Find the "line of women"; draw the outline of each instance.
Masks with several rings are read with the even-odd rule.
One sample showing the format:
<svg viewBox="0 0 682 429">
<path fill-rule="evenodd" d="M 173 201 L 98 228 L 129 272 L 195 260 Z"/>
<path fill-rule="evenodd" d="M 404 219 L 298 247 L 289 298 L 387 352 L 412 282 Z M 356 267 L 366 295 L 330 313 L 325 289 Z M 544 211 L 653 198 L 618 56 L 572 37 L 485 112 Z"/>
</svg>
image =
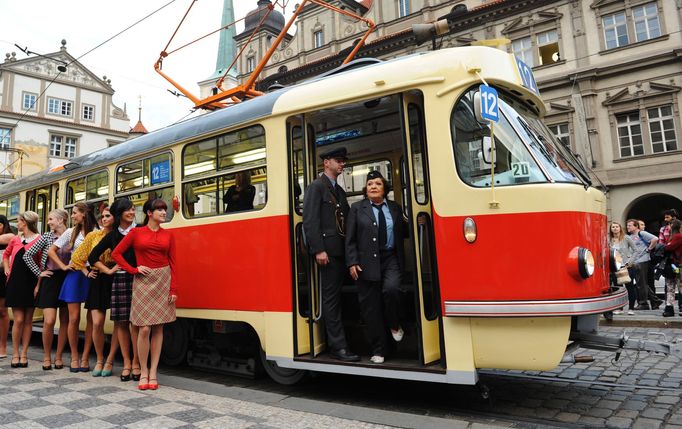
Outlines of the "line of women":
<svg viewBox="0 0 682 429">
<path fill-rule="evenodd" d="M 0 215 L 0 247 L 4 268 L 0 281 L 0 358 L 6 357 L 8 324 L 7 307 L 11 307 L 13 318 L 11 368 L 28 367 L 27 353 L 31 336 L 34 308 L 43 310 L 43 370 L 64 369 L 63 352 L 68 341 L 70 352 L 69 371 L 74 372 L 90 372 L 89 355 L 94 345 L 96 362 L 91 375 L 106 377 L 112 375 L 116 353 L 120 350 L 123 362 L 121 381 L 137 380 L 139 390 L 158 389 L 157 371 L 163 339 L 163 324 L 174 321 L 177 290 L 174 273 L 175 247 L 173 235 L 160 226 L 166 219 L 167 203 L 159 199 L 147 201 L 143 208 L 146 218 L 142 226 L 135 225 L 135 207 L 129 199 L 117 199 L 110 207 L 100 206 L 100 218 L 96 220 L 91 206 L 81 202 L 74 204 L 70 215 L 73 227 L 67 229 L 68 213 L 60 209 L 52 210 L 48 216 L 49 233 L 38 234 L 38 215 L 31 211 L 22 212 L 17 219 L 17 235 L 12 234 L 7 218 Z M 105 356 L 104 324 L 107 310 L 114 325 L 109 353 Z M 80 316 L 83 302 L 87 311 L 84 347 L 79 354 Z M 60 322 L 55 358 L 51 359 L 54 330 L 58 314 Z"/>
</svg>

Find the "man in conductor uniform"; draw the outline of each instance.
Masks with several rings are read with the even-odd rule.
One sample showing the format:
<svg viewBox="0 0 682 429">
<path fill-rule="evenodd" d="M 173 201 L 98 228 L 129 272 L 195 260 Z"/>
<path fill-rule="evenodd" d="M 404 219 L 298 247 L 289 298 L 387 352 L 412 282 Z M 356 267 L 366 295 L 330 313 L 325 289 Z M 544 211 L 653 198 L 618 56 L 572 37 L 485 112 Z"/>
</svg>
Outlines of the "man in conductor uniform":
<svg viewBox="0 0 682 429">
<path fill-rule="evenodd" d="M 326 327 L 327 341 L 331 357 L 342 361 L 353 362 L 360 360 L 359 356 L 348 350 L 341 314 L 341 287 L 346 274 L 345 253 L 345 219 L 349 210 L 345 192 L 337 183 L 337 178 L 343 171 L 347 158 L 347 149 L 342 147 L 328 151 L 320 155 L 324 164 L 324 173 L 309 185 L 304 195 L 303 226 L 310 251 L 314 256 L 321 272 L 322 313 Z"/>
</svg>

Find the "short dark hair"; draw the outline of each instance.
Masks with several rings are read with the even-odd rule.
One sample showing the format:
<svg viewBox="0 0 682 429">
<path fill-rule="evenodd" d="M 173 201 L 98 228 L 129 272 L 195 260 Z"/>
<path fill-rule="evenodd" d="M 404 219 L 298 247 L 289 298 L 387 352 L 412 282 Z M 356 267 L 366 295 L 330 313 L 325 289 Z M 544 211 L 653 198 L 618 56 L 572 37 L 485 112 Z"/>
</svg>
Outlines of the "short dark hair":
<svg viewBox="0 0 682 429">
<path fill-rule="evenodd" d="M 671 234 L 681 233 L 682 224 L 682 221 L 675 219 L 670 222 L 671 230 Z"/>
<path fill-rule="evenodd" d="M 679 218 L 679 215 L 677 210 L 675 209 L 667 209 L 669 210 L 665 210 L 663 213 L 664 216 L 668 215 L 674 218 Z"/>
<path fill-rule="evenodd" d="M 384 187 L 384 198 L 387 198 L 388 193 L 391 191 L 391 186 L 389 182 L 383 177 L 381 177 L 382 182 Z M 367 198 L 368 197 L 367 192 L 367 186 L 365 185 L 362 190 L 362 192 L 365 198 Z"/>
<path fill-rule="evenodd" d="M 0 215 L 0 224 L 2 227 L 2 234 L 10 233 L 12 232 L 11 227 L 7 218 L 5 215 Z"/>
<path fill-rule="evenodd" d="M 143 225 L 147 225 L 149 220 L 148 212 L 162 209 L 167 210 L 168 208 L 167 203 L 163 199 L 157 198 L 155 199 L 151 199 L 146 201 L 143 206 L 143 209 L 145 217 Z"/>
</svg>

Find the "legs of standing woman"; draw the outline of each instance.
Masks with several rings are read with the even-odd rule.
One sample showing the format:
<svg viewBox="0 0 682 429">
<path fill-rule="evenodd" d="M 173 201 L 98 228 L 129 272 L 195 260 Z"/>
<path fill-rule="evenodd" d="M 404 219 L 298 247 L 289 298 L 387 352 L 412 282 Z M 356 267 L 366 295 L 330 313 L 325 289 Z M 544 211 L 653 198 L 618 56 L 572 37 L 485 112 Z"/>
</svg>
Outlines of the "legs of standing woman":
<svg viewBox="0 0 682 429">
<path fill-rule="evenodd" d="M 151 341 L 150 364 L 149 374 L 150 380 L 150 384 L 158 384 L 157 379 L 158 378 L 157 371 L 162 347 L 163 339 L 163 323 L 158 325 L 153 325 L 151 328 Z"/>
<path fill-rule="evenodd" d="M 88 312 L 91 314 L 92 324 L 92 342 L 94 346 L 96 354 L 96 362 L 95 371 L 100 371 L 103 369 L 104 361 L 104 344 L 105 340 L 104 335 L 104 330 L 105 312 L 97 309 L 93 309 Z M 84 353 L 84 360 L 86 355 Z"/>
<path fill-rule="evenodd" d="M 140 370 L 141 366 L 139 355 L 138 343 L 139 331 L 140 328 L 128 322 L 129 327 L 131 336 L 131 342 L 133 350 L 132 364 L 133 372 L 133 376 L 138 376 L 141 374 L 134 370 Z"/>
<path fill-rule="evenodd" d="M 161 351 L 163 339 L 163 325 L 144 326 L 139 327 L 138 340 L 138 345 L 139 359 L 141 367 L 141 377 L 140 384 L 149 384 L 152 380 L 157 381 L 157 372 Z"/>
<path fill-rule="evenodd" d="M 0 298 L 0 356 L 7 356 L 7 341 L 9 329 L 9 318 L 7 308 L 5 305 L 5 297 Z"/>
<path fill-rule="evenodd" d="M 625 285 L 628 294 L 629 310 L 634 310 L 637 300 L 637 293 L 636 286 L 632 283 L 634 282 L 630 282 Z"/>
<path fill-rule="evenodd" d="M 88 310 L 86 314 L 86 327 L 84 335 L 84 346 L 83 353 L 81 357 L 81 361 L 80 368 L 89 368 L 89 356 L 91 348 L 93 343 L 92 338 L 93 333 L 92 310 Z"/>
<path fill-rule="evenodd" d="M 79 331 L 81 304 L 79 301 L 75 303 L 68 303 L 68 311 L 69 315 L 68 326 L 68 338 L 71 354 L 71 368 L 74 369 L 79 367 L 79 358 L 78 349 Z"/>
<path fill-rule="evenodd" d="M 150 348 L 150 340 L 151 326 L 142 326 L 138 328 L 137 345 L 139 361 L 141 370 L 140 381 L 140 385 L 148 384 L 149 373 L 148 370 L 148 360 Z"/>
<path fill-rule="evenodd" d="M 109 353 L 106 359 L 104 367 L 104 371 L 110 371 L 107 375 L 111 375 L 110 372 L 112 370 L 115 357 L 119 347 L 118 332 L 118 325 L 114 325 L 113 331 L 112 332 Z M 103 377 L 105 374 L 103 371 Z"/>
<path fill-rule="evenodd" d="M 56 322 L 57 312 L 57 308 L 43 308 L 43 324 L 42 339 L 44 354 L 44 364 L 47 362 L 51 362 L 51 352 L 54 334 L 54 327 Z"/>
<path fill-rule="evenodd" d="M 67 306 L 63 306 L 58 309 L 60 324 L 58 335 L 57 346 L 55 357 L 55 366 L 63 365 L 63 352 L 65 348 L 66 344 L 68 340 L 68 335 L 69 315 Z"/>
<path fill-rule="evenodd" d="M 128 373 L 122 373 L 123 376 L 129 376 L 132 368 L 130 350 L 131 338 L 129 328 L 130 323 L 127 321 L 115 321 L 115 332 L 118 338 L 118 344 L 120 348 L 123 361 L 123 371 Z M 113 338 L 112 340 L 112 349 L 113 347 Z"/>
<path fill-rule="evenodd" d="M 34 310 L 34 307 L 29 307 L 24 309 L 24 318 L 21 341 L 22 340 L 21 360 L 27 360 L 27 355 L 28 349 L 30 345 L 30 341 L 32 333 L 32 322 Z"/>
<path fill-rule="evenodd" d="M 20 354 L 19 352 L 21 340 L 23 333 L 23 328 L 25 316 L 24 308 L 16 307 L 12 308 L 13 314 L 12 339 L 12 360 L 19 359 Z"/>
</svg>

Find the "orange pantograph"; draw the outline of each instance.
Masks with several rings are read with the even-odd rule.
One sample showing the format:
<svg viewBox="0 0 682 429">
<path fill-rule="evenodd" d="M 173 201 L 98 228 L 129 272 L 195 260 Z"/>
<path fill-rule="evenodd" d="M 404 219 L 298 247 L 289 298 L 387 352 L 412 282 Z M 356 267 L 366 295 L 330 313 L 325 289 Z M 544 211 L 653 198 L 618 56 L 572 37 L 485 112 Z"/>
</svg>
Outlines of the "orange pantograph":
<svg viewBox="0 0 682 429">
<path fill-rule="evenodd" d="M 278 36 L 245 82 L 233 88 L 223 89 L 222 84 L 229 71 L 233 68 L 241 54 L 267 18 L 276 5 L 285 8 L 289 0 L 276 0 L 274 4 L 269 4 L 262 9 L 267 9 L 261 18 L 259 23 L 223 75 L 216 82 L 217 93 L 205 98 L 197 97 L 162 71 L 163 60 L 171 54 L 222 30 L 231 27 L 244 18 L 235 21 L 170 51 L 168 49 L 179 29 L 197 0 L 193 0 L 154 66 L 155 70 L 172 85 L 194 103 L 195 107 L 212 110 L 226 107 L 263 94 L 255 89 L 256 80 L 292 25 L 296 18 L 307 4 L 315 4 L 341 14 L 354 18 L 367 24 L 368 29 L 342 63 L 345 64 L 352 60 L 376 26 L 373 21 L 332 5 L 323 0 L 302 0 Z"/>
</svg>

